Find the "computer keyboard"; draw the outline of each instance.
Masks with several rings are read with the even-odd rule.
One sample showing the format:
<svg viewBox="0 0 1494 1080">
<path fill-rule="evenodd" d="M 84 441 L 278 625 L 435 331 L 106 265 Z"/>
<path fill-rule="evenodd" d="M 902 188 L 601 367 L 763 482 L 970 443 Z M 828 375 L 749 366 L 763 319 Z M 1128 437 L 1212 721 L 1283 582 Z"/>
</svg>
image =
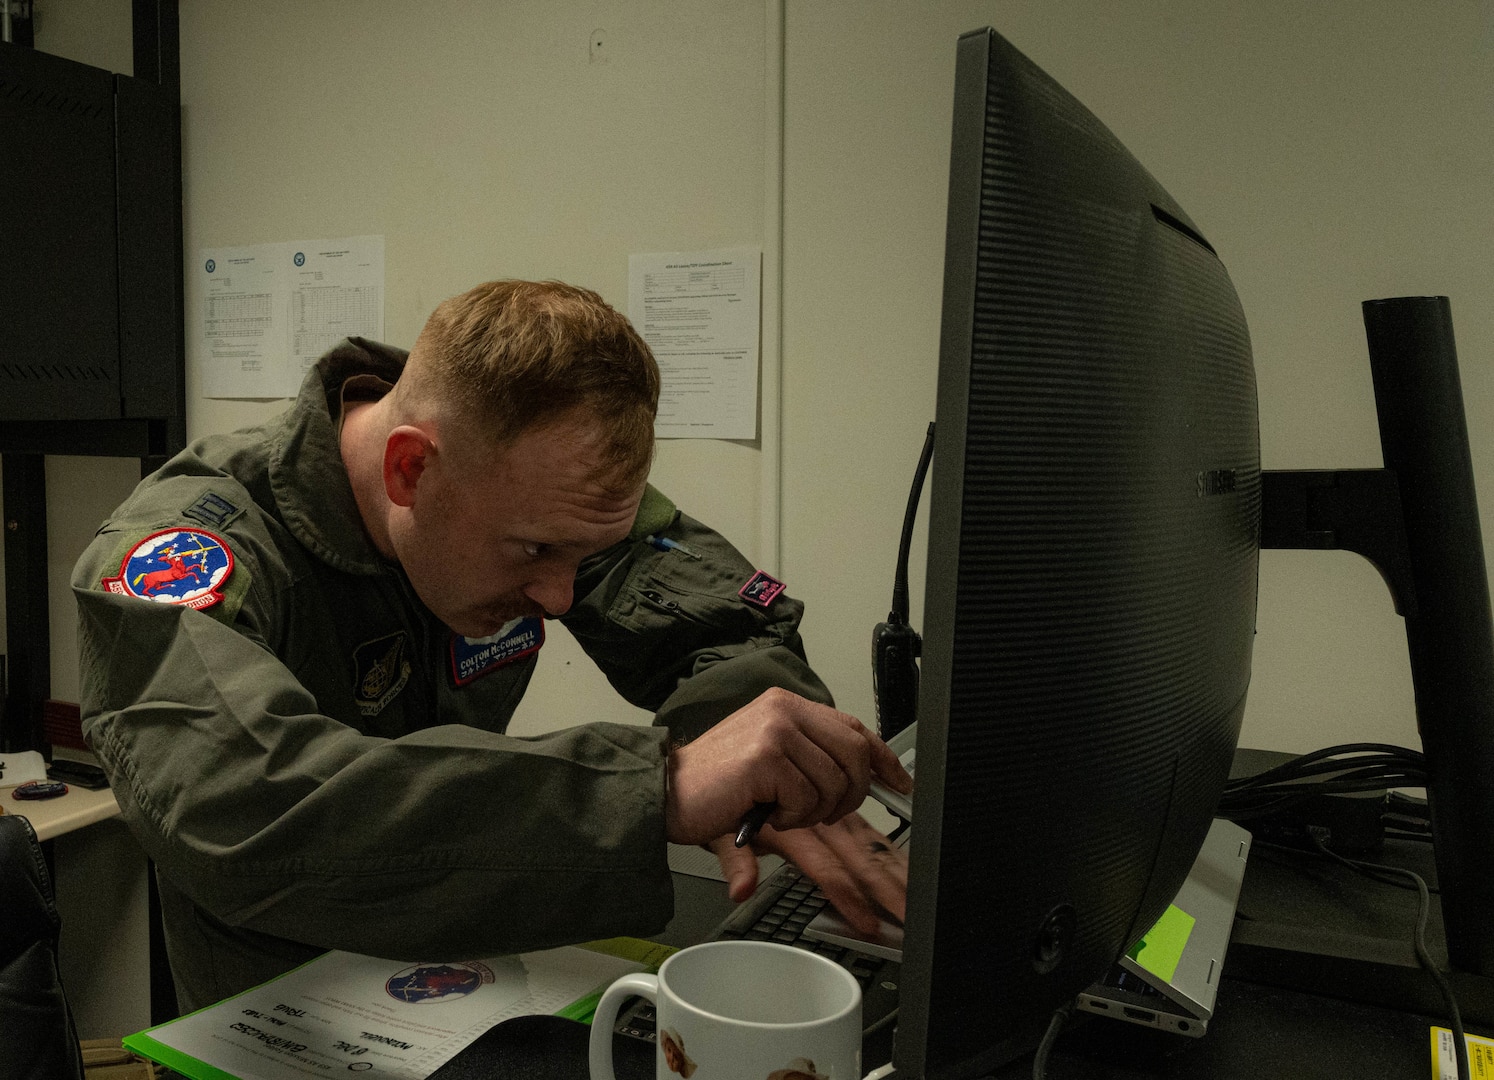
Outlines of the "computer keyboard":
<svg viewBox="0 0 1494 1080">
<path fill-rule="evenodd" d="M 896 1009 L 900 964 L 837 944 L 803 937 L 804 928 L 829 903 L 817 887 L 795 867 L 785 863 L 750 898 L 738 907 L 714 933 L 711 940 L 752 940 L 776 942 L 824 955 L 842 965 L 858 980 L 863 992 L 863 1028 L 877 1026 Z M 621 1012 L 614 1029 L 620 1034 L 652 1042 L 656 1040 L 656 1015 L 653 1005 L 640 997 Z"/>
<path fill-rule="evenodd" d="M 757 896 L 735 912 L 718 931 L 716 938 L 771 941 L 813 951 L 841 963 L 859 980 L 864 991 L 872 978 L 891 962 L 855 951 L 842 945 L 806 938 L 803 929 L 829 904 L 819 888 L 790 863 L 775 872 L 764 895 Z"/>
</svg>

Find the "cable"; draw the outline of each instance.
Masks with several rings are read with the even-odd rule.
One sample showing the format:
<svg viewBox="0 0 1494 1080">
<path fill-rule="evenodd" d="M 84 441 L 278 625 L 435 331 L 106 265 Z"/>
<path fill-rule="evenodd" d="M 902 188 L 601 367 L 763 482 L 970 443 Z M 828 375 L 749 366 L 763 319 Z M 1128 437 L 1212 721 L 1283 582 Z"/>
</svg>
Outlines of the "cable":
<svg viewBox="0 0 1494 1080">
<path fill-rule="evenodd" d="M 919 690 L 919 659 L 923 639 L 909 623 L 908 565 L 913 531 L 921 492 L 933 453 L 935 428 L 932 422 L 928 428 L 909 496 L 895 571 L 891 608 L 888 618 L 874 627 L 872 646 L 873 687 L 878 733 L 885 741 L 907 728 L 916 721 Z"/>
<path fill-rule="evenodd" d="M 903 524 L 896 567 L 892 605 L 889 619 L 906 624 L 909 618 L 908 564 L 917 509 L 925 479 L 934 449 L 935 425 L 930 422 L 915 471 L 915 476 L 910 491 Z"/>
<path fill-rule="evenodd" d="M 898 1013 L 898 1008 L 893 1008 L 877 1020 L 863 1030 L 863 1040 L 884 1028 L 896 1020 Z"/>
<path fill-rule="evenodd" d="M 1330 850 L 1321 834 L 1324 830 L 1309 829 L 1308 834 L 1320 854 L 1378 881 L 1383 881 L 1377 874 L 1390 874 L 1410 879 L 1418 893 L 1419 901 L 1417 921 L 1413 938 L 1414 948 L 1420 964 L 1433 980 L 1443 998 L 1452 1032 L 1459 1080 L 1470 1080 L 1470 1075 L 1465 1036 L 1459 1007 L 1449 982 L 1434 962 L 1427 947 L 1426 934 L 1430 905 L 1430 893 L 1425 881 L 1416 873 L 1406 869 L 1348 859 Z"/>
<path fill-rule="evenodd" d="M 1390 797 L 1390 802 L 1397 811 L 1422 820 L 1429 820 L 1429 806 L 1426 799 L 1409 796 L 1400 792 L 1391 792 Z"/>
<path fill-rule="evenodd" d="M 1261 773 L 1228 781 L 1225 791 L 1251 790 L 1312 775 L 1340 772 L 1361 765 L 1384 771 L 1425 775 L 1426 765 L 1424 754 L 1407 748 L 1377 743 L 1356 743 L 1330 747 L 1299 756 Z M 1335 762 L 1330 759 L 1358 755 L 1345 762 Z"/>
<path fill-rule="evenodd" d="M 1394 787 L 1427 787 L 1427 761 L 1421 752 L 1388 744 L 1358 743 L 1331 747 L 1301 755 L 1262 773 L 1227 781 L 1218 813 L 1237 820 L 1269 815 L 1305 799 L 1321 795 L 1384 791 Z M 1437 967 L 1426 944 L 1426 932 L 1432 891 L 1417 873 L 1401 868 L 1346 858 L 1328 848 L 1329 830 L 1311 825 L 1302 833 L 1320 855 L 1384 884 L 1413 889 L 1418 893 L 1418 913 L 1413 942 L 1418 962 L 1435 983 L 1443 999 L 1453 1036 L 1459 1080 L 1469 1080 L 1469 1064 L 1460 1010 L 1448 979 Z M 1431 840 L 1426 802 L 1393 793 L 1387 795 L 1381 820 L 1392 837 L 1425 841 Z M 1288 851 L 1303 851 L 1257 840 L 1260 846 Z"/>
<path fill-rule="evenodd" d="M 1278 852 L 1294 857 L 1311 856 L 1318 853 L 1318 847 L 1291 846 L 1287 844 L 1275 843 L 1257 838 L 1252 843 L 1252 850 L 1266 850 Z M 1408 891 L 1416 891 L 1416 886 L 1410 882 L 1390 877 L 1378 876 L 1368 869 L 1374 865 L 1366 863 L 1358 870 L 1364 875 L 1386 885 Z M 1313 843 L 1312 829 L 1322 827 L 1308 827 L 1302 831 L 1303 838 Z M 1429 895 L 1440 895 L 1440 889 L 1428 888 Z M 1329 852 L 1336 857 L 1340 857 L 1337 853 Z"/>
<path fill-rule="evenodd" d="M 1033 1080 L 1045 1080 L 1048 1061 L 1055 1043 L 1074 1007 L 1071 1002 L 1055 1011 L 1034 1057 L 1033 1066 Z"/>
<path fill-rule="evenodd" d="M 1220 815 L 1241 821 L 1273 814 L 1303 800 L 1328 795 L 1382 792 L 1395 787 L 1425 788 L 1427 781 L 1425 757 L 1420 752 L 1388 744 L 1360 743 L 1330 747 L 1304 754 L 1258 774 L 1227 781 L 1219 807 Z M 1416 804 L 1412 799 L 1398 799 L 1396 811 Z"/>
</svg>

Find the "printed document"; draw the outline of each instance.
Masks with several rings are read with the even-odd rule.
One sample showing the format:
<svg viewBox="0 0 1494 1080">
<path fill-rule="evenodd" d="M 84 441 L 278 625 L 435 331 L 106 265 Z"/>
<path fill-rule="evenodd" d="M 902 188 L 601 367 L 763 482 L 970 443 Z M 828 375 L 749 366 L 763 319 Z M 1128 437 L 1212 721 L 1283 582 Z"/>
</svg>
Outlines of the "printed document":
<svg viewBox="0 0 1494 1080">
<path fill-rule="evenodd" d="M 757 396 L 759 359 L 761 252 L 753 247 L 709 251 L 630 255 L 629 317 L 659 362 L 662 384 L 654 434 L 661 438 L 706 438 L 750 440 L 757 437 Z"/>
<path fill-rule="evenodd" d="M 589 1021 L 601 990 L 620 976 L 655 966 L 674 950 L 628 938 L 606 942 L 474 961 L 406 963 L 333 950 L 276 979 L 203 1010 L 125 1038 L 124 1046 L 194 1080 L 281 1080 L 349 1073 L 394 1080 L 423 1080 L 495 1024 L 519 1015 L 554 1014 Z"/>
<path fill-rule="evenodd" d="M 382 236 L 363 236 L 324 240 L 303 240 L 252 246 L 200 250 L 196 266 L 199 315 L 192 347 L 206 397 L 264 399 L 295 397 L 305 374 L 318 358 L 345 337 L 358 336 L 379 340 L 383 338 L 384 245 Z"/>
</svg>

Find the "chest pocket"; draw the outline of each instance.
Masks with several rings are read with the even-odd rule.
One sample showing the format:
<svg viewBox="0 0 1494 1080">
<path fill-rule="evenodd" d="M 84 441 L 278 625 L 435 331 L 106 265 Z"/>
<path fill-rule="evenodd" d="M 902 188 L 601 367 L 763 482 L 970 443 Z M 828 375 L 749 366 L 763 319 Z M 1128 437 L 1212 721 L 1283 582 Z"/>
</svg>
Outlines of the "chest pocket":
<svg viewBox="0 0 1494 1080">
<path fill-rule="evenodd" d="M 761 632 L 765 612 L 744 602 L 738 594 L 750 575 L 736 560 L 691 559 L 677 552 L 652 550 L 636 561 L 607 614 L 610 622 L 643 635 L 666 630 L 676 643 L 689 647 L 692 640 L 704 644 L 723 639 L 723 630 L 729 640 L 746 640 Z"/>
</svg>

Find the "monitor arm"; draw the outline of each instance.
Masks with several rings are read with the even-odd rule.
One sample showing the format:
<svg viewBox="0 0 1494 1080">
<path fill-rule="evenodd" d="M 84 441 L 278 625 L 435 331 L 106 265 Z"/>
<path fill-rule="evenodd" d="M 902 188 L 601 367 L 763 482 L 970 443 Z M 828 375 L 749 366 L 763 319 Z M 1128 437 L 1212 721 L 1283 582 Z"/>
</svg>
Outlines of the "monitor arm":
<svg viewBox="0 0 1494 1080">
<path fill-rule="evenodd" d="M 1349 550 L 1366 558 L 1380 573 L 1390 591 L 1396 612 L 1404 616 L 1415 610 L 1416 602 L 1396 474 L 1384 469 L 1324 471 L 1262 471 L 1262 512 L 1260 545 L 1262 549 Z"/>
<path fill-rule="evenodd" d="M 1455 969 L 1494 979 L 1494 791 L 1494 630 L 1465 414 L 1447 297 L 1411 297 L 1366 302 L 1363 306 L 1385 470 L 1263 474 L 1262 547 L 1340 548 L 1360 552 L 1379 568 L 1405 621 L 1418 727 L 1429 771 L 1428 792 L 1449 959 Z"/>
</svg>

